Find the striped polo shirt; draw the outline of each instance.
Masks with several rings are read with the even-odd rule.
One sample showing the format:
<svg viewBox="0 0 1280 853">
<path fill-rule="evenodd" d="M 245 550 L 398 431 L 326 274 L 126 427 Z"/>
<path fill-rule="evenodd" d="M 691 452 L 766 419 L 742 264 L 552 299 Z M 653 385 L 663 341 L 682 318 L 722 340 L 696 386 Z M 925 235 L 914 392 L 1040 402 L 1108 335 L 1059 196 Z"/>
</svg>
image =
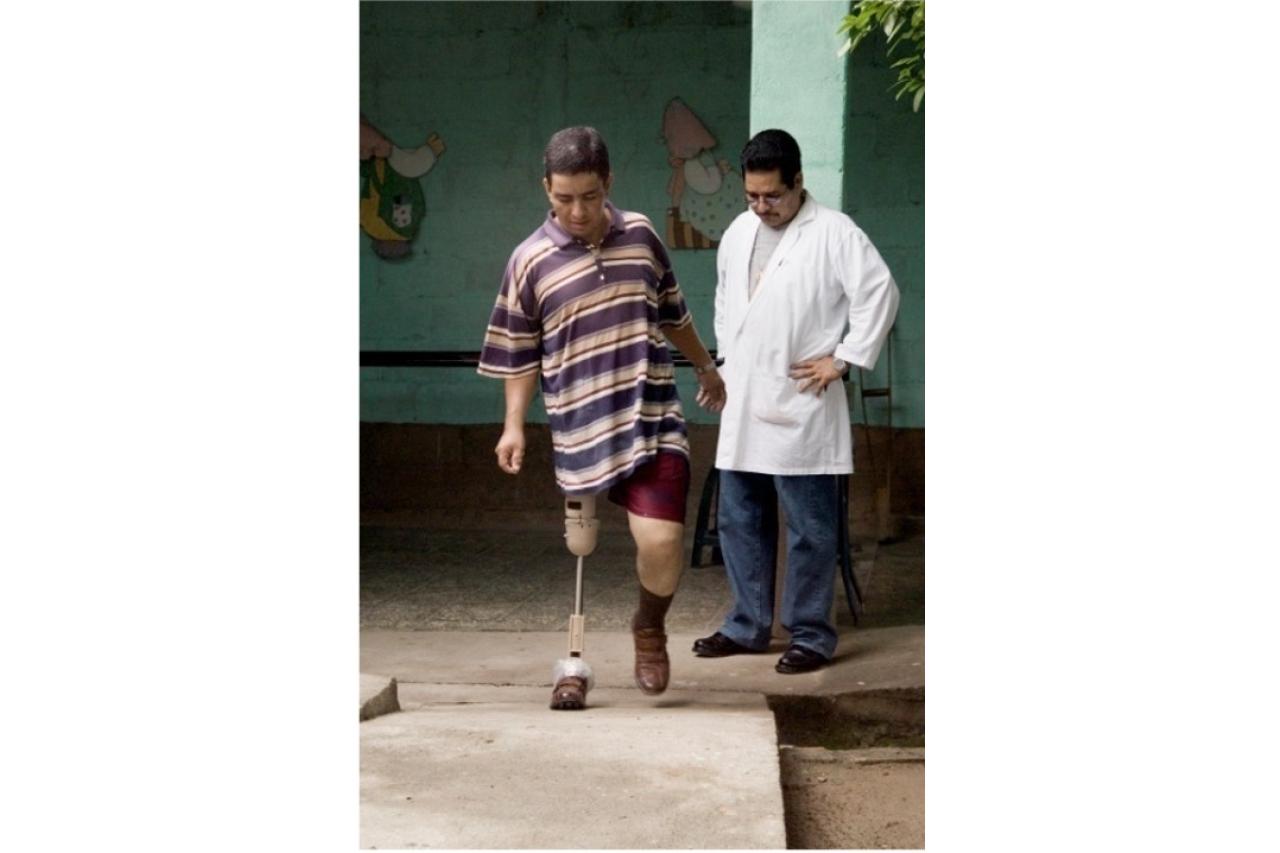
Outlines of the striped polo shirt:
<svg viewBox="0 0 1280 853">
<path fill-rule="evenodd" d="M 511 254 L 488 326 L 478 368 L 481 375 L 505 379 L 541 372 L 541 386 L 552 435 L 555 473 L 558 485 L 566 494 L 590 494 L 608 489 L 661 450 L 689 455 L 686 429 L 674 377 L 674 366 L 661 330 L 682 328 L 692 321 L 663 245 L 646 215 L 619 210 L 606 201 L 611 226 L 600 246 L 594 249 L 567 233 L 551 216 Z"/>
</svg>

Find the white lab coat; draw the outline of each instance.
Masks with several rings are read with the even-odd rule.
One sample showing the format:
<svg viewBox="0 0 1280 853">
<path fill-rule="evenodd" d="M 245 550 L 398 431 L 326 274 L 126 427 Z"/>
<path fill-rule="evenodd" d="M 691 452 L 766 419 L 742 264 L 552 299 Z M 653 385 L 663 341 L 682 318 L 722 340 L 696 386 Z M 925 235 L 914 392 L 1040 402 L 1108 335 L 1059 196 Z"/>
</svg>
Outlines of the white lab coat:
<svg viewBox="0 0 1280 853">
<path fill-rule="evenodd" d="M 727 398 L 721 417 L 716 463 L 719 469 L 786 475 L 852 473 L 853 465 L 849 409 L 843 382 L 831 382 L 820 397 L 812 390 L 799 394 L 788 374 L 790 365 L 809 358 L 832 355 L 867 370 L 873 368 L 898 311 L 899 293 L 891 274 L 869 239 L 846 214 L 820 205 L 809 194 L 765 268 L 754 299 L 748 300 L 750 257 L 757 229 L 764 226 L 751 210 L 741 213 L 725 232 L 718 249 L 714 323 Z"/>
</svg>

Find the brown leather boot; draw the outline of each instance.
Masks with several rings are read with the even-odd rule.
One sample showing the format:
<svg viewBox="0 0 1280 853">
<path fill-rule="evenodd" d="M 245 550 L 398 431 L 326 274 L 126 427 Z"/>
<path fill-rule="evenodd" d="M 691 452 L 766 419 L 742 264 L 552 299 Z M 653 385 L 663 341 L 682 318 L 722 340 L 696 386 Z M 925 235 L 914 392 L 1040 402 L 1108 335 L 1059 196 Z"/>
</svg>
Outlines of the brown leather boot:
<svg viewBox="0 0 1280 853">
<path fill-rule="evenodd" d="M 635 682 L 642 692 L 649 695 L 657 695 L 665 691 L 669 683 L 670 666 L 666 648 L 667 636 L 661 628 L 639 628 L 633 630 L 635 646 Z"/>
</svg>

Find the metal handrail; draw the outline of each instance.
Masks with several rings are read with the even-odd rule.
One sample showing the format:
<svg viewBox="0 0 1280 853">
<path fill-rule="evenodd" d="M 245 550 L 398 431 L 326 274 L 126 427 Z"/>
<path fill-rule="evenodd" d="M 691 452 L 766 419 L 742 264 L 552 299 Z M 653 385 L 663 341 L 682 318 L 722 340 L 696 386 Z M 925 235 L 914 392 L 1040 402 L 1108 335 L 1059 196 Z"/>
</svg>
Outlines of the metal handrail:
<svg viewBox="0 0 1280 853">
<path fill-rule="evenodd" d="M 480 352 L 475 351 L 413 350 L 361 350 L 360 355 L 360 367 L 476 367 L 479 363 Z M 692 363 L 680 353 L 671 350 L 671 355 L 674 365 L 682 367 L 692 367 Z M 716 351 L 711 350 L 710 355 L 719 362 Z"/>
</svg>

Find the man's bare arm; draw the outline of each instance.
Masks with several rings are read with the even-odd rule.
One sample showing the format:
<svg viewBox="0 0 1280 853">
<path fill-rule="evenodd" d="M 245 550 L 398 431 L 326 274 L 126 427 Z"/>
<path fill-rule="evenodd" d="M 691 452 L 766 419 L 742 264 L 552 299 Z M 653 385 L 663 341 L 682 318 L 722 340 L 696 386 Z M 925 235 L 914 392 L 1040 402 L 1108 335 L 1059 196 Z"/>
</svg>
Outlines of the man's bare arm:
<svg viewBox="0 0 1280 853">
<path fill-rule="evenodd" d="M 536 371 L 522 376 L 506 379 L 504 387 L 506 406 L 503 433 L 495 449 L 498 465 L 506 473 L 517 474 L 522 466 L 525 450 L 524 426 L 526 413 L 537 387 L 538 375 Z"/>
<path fill-rule="evenodd" d="M 699 405 L 712 412 L 718 412 L 723 409 L 726 397 L 724 383 L 717 370 L 709 353 L 701 341 L 692 322 L 680 328 L 663 328 L 664 334 L 696 368 L 703 368 L 697 375 L 699 390 L 696 398 Z"/>
</svg>

